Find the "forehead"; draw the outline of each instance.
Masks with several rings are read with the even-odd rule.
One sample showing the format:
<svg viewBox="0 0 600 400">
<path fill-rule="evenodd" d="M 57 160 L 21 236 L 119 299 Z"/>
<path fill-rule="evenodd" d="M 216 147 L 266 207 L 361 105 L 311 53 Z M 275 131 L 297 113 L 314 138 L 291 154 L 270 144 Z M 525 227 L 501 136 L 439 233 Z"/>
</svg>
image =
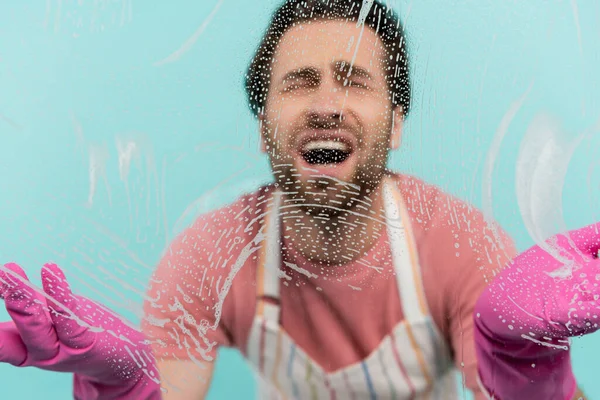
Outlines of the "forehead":
<svg viewBox="0 0 600 400">
<path fill-rule="evenodd" d="M 367 26 L 359 26 L 354 22 L 333 20 L 331 21 L 316 21 L 304 22 L 289 29 L 283 36 L 279 42 L 273 58 L 272 73 L 275 77 L 288 71 L 309 65 L 316 67 L 325 68 L 336 61 L 345 61 L 364 68 L 374 75 L 383 75 L 382 62 L 385 56 L 385 48 L 377 33 Z"/>
</svg>

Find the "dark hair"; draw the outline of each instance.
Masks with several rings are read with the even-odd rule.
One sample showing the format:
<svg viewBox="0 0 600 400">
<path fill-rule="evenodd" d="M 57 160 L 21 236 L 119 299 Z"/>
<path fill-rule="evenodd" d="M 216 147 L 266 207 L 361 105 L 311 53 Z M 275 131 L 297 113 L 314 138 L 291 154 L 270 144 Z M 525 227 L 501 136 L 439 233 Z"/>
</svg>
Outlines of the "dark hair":
<svg viewBox="0 0 600 400">
<path fill-rule="evenodd" d="M 287 0 L 274 12 L 269 26 L 248 68 L 245 81 L 245 88 L 250 109 L 255 116 L 264 109 L 267 97 L 271 74 L 271 64 L 274 53 L 279 41 L 288 29 L 303 22 L 319 20 L 342 20 L 350 22 L 357 22 L 364 19 L 364 24 L 377 33 L 382 41 L 387 52 L 386 56 L 386 77 L 391 100 L 393 107 L 402 106 L 404 115 L 408 113 L 410 102 L 410 88 L 408 59 L 406 40 L 399 18 L 391 8 L 383 4 L 378 0 L 373 0 L 367 15 L 363 15 L 367 10 L 362 10 L 363 6 L 368 8 L 369 0 Z"/>
</svg>

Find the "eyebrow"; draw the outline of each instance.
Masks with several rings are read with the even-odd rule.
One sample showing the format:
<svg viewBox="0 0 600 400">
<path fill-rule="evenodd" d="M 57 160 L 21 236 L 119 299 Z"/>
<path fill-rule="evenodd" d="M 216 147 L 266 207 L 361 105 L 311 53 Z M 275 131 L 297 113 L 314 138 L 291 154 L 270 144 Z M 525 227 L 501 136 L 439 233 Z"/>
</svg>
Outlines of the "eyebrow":
<svg viewBox="0 0 600 400">
<path fill-rule="evenodd" d="M 335 66 L 336 70 L 342 72 L 350 72 L 352 75 L 370 80 L 374 77 L 365 69 L 361 67 L 356 65 L 352 65 L 352 63 L 345 61 L 336 61 Z"/>
<path fill-rule="evenodd" d="M 289 80 L 306 79 L 311 79 L 315 80 L 319 78 L 320 74 L 318 68 L 307 66 L 309 67 L 303 67 L 289 72 L 285 74 L 281 80 L 281 82 L 285 82 Z"/>
</svg>

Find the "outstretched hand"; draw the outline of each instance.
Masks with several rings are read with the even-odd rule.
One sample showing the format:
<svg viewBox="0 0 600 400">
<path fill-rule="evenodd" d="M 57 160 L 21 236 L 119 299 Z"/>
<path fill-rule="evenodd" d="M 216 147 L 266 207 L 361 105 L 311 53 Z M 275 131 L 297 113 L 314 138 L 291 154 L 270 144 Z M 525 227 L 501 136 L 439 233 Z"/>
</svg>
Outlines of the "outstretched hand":
<svg viewBox="0 0 600 400">
<path fill-rule="evenodd" d="M 526 398 L 531 399 L 570 399 L 574 392 L 576 385 L 570 362 L 570 338 L 596 332 L 600 327 L 600 261 L 597 254 L 600 249 L 600 223 L 552 237 L 544 245 L 550 252 L 540 246 L 532 247 L 515 258 L 494 280 L 484 291 L 475 308 L 475 342 L 478 358 L 480 378 L 485 388 L 501 400 Z"/>
<path fill-rule="evenodd" d="M 43 292 L 36 289 L 29 281 L 24 271 L 16 264 L 8 264 L 0 270 L 0 293 L 12 321 L 0 323 L 0 361 L 19 367 L 32 366 L 46 370 L 75 373 L 74 391 L 76 399 L 122 399 L 126 398 L 161 399 L 159 380 L 153 357 L 142 333 L 130 326 L 110 310 L 84 297 L 73 294 L 61 269 L 55 264 L 44 264 L 41 273 Z"/>
</svg>

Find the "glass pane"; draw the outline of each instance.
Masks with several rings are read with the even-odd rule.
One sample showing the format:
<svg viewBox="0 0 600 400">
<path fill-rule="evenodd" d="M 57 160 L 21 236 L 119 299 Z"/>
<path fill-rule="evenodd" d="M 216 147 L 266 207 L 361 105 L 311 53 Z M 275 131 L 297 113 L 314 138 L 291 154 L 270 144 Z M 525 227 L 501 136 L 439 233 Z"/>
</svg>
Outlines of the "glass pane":
<svg viewBox="0 0 600 400">
<path fill-rule="evenodd" d="M 160 368 L 165 386 L 174 393 L 210 383 L 208 399 L 285 397 L 402 398 L 430 390 L 440 396 L 455 382 L 459 398 L 472 398 L 472 390 L 478 391 L 471 311 L 480 293 L 510 260 L 536 244 L 566 267 L 550 274 L 592 297 L 589 319 L 594 321 L 599 290 L 592 284 L 587 293 L 580 276 L 550 237 L 599 221 L 600 169 L 595 151 L 600 147 L 599 85 L 600 45 L 597 29 L 600 6 L 592 2 L 556 1 L 501 2 L 497 1 L 314 0 L 296 1 L 274 21 L 272 35 L 260 46 L 281 0 L 256 1 L 228 0 L 162 2 L 48 0 L 35 2 L 6 2 L 0 8 L 0 263 L 17 262 L 42 294 L 41 266 L 50 261 L 61 266 L 74 293 L 107 307 L 127 320 L 128 332 L 140 327 L 160 362 L 180 362 L 179 373 Z M 73 375 L 83 364 L 52 368 L 58 361 L 37 361 L 30 345 L 28 361 L 41 368 L 19 368 L 0 361 L 3 390 L 7 397 L 63 399 L 73 395 Z M 571 357 L 577 384 L 590 399 L 600 395 L 594 367 L 600 348 L 595 334 L 572 338 Z M 9 321 L 15 317 L 1 308 L 0 354 L 22 354 Z M 542 285 L 544 274 L 514 284 L 528 291 Z M 125 348 L 128 334 L 114 336 L 108 349 Z M 213 380 L 203 377 L 215 362 Z M 571 299 L 574 308 L 583 307 L 579 297 Z M 87 314 L 91 326 L 103 325 Z M 540 354 L 530 364 L 544 363 Z M 398 14 L 401 30 L 390 12 Z M 98 332 L 111 332 L 109 323 Z"/>
</svg>

